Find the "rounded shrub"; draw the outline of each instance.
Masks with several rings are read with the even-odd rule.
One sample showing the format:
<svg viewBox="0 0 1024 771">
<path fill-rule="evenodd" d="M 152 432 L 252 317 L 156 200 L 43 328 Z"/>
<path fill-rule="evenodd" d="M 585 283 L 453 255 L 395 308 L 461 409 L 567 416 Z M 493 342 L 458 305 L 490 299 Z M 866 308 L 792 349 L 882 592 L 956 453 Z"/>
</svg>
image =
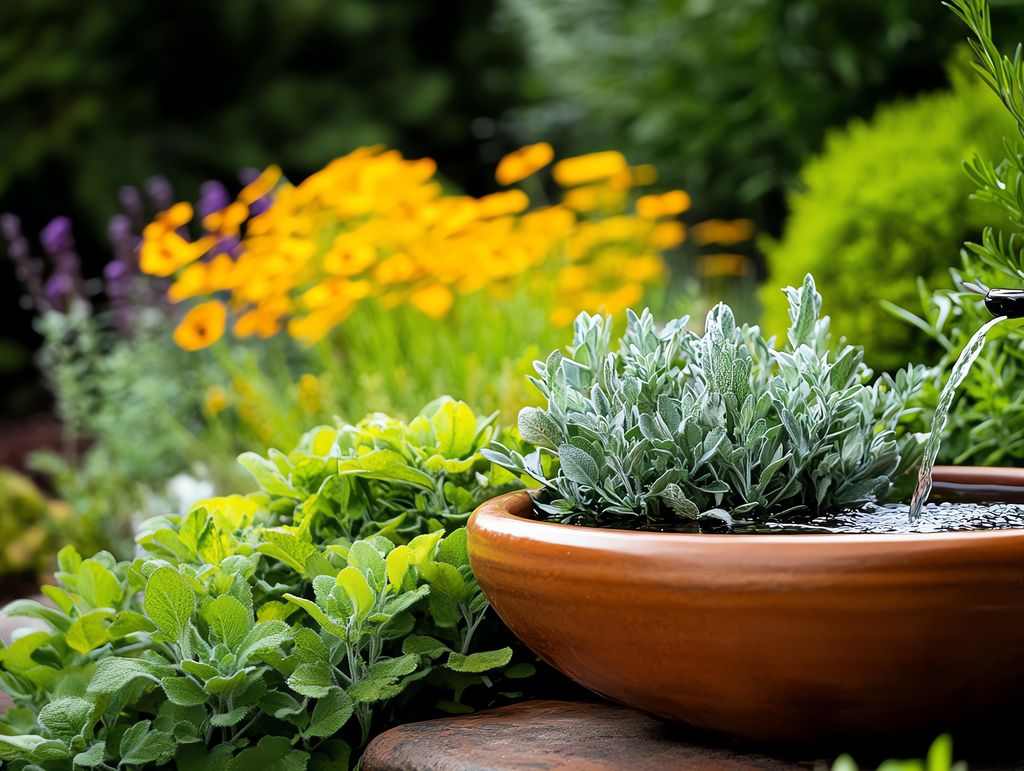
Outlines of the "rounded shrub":
<svg viewBox="0 0 1024 771">
<path fill-rule="evenodd" d="M 961 244 L 980 232 L 987 206 L 968 199 L 974 187 L 961 166 L 977 152 L 987 158 L 1001 153 L 1003 136 L 1014 129 L 996 97 L 982 85 L 955 73 L 951 90 L 881 107 L 870 121 L 856 120 L 827 138 L 824 152 L 803 167 L 801 189 L 790 196 L 791 212 L 781 239 L 765 244 L 769 276 L 761 295 L 764 310 L 763 325 L 769 333 L 783 333 L 789 321 L 785 297 L 775 287 L 796 284 L 810 271 L 827 290 L 830 302 L 825 310 L 832 318 L 834 332 L 854 340 L 871 340 L 871 366 L 892 369 L 926 354 L 928 343 L 919 332 L 884 309 L 881 299 L 905 306 L 919 306 L 917 276 L 923 276 L 929 283 L 946 282 L 949 268 L 958 263 Z"/>
</svg>

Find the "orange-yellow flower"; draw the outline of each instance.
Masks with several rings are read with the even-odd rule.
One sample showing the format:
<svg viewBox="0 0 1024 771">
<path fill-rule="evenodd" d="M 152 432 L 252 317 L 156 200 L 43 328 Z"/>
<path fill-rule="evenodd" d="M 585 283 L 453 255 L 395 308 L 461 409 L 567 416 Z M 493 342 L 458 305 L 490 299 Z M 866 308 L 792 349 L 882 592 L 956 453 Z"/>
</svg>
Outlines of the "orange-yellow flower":
<svg viewBox="0 0 1024 771">
<path fill-rule="evenodd" d="M 189 311 L 175 330 L 173 336 L 176 343 L 185 350 L 194 351 L 204 348 L 214 343 L 223 336 L 226 320 L 226 307 L 220 302 L 215 300 L 206 302 L 196 306 Z"/>
<path fill-rule="evenodd" d="M 271 191 L 281 178 L 281 168 L 275 165 L 271 165 L 260 174 L 258 178 L 244 188 L 239 194 L 238 199 L 240 202 L 248 206 L 266 195 Z"/>
<path fill-rule="evenodd" d="M 489 195 L 479 199 L 478 204 L 478 215 L 483 219 L 518 213 L 527 209 L 529 205 L 529 198 L 520 190 L 510 190 Z"/>
<path fill-rule="evenodd" d="M 443 318 L 450 310 L 454 301 L 454 295 L 448 287 L 440 284 L 433 284 L 413 291 L 409 299 L 411 304 L 429 317 L 435 319 Z"/>
<path fill-rule="evenodd" d="M 203 219 L 202 223 L 205 230 L 225 236 L 232 236 L 238 234 L 241 226 L 249 216 L 249 209 L 247 205 L 236 200 L 223 209 L 212 212 Z"/>
<path fill-rule="evenodd" d="M 324 255 L 324 270 L 328 273 L 341 276 L 351 276 L 359 273 L 371 266 L 377 259 L 376 249 L 370 244 L 353 242 L 343 236 L 339 236 L 330 250 Z"/>
<path fill-rule="evenodd" d="M 617 151 L 603 151 L 561 160 L 553 167 L 553 175 L 556 182 L 563 187 L 569 187 L 594 182 L 611 177 L 628 168 L 625 157 Z"/>
<path fill-rule="evenodd" d="M 541 142 L 523 147 L 504 156 L 499 163 L 495 172 L 495 180 L 502 185 L 509 185 L 522 180 L 532 175 L 552 161 L 554 156 L 553 148 L 546 142 Z"/>
<path fill-rule="evenodd" d="M 163 277 L 172 275 L 179 269 L 197 260 L 215 244 L 215 238 L 205 237 L 191 243 L 172 230 L 157 229 L 150 225 L 144 232 L 144 239 L 140 249 L 140 269 L 146 274 Z"/>
<path fill-rule="evenodd" d="M 693 227 L 693 236 L 696 242 L 701 245 L 715 244 L 724 245 L 734 245 L 752 239 L 754 232 L 754 225 L 752 221 L 747 219 L 725 220 L 713 219 L 699 223 Z"/>
<path fill-rule="evenodd" d="M 657 249 L 670 249 L 680 245 L 685 240 L 686 230 L 684 225 L 677 221 L 666 221 L 655 226 L 651 236 L 651 242 Z"/>
<path fill-rule="evenodd" d="M 640 197 L 636 203 L 636 211 L 641 218 L 653 220 L 661 217 L 678 215 L 688 210 L 691 204 L 691 197 L 683 190 L 673 190 L 660 195 L 649 195 Z"/>
</svg>

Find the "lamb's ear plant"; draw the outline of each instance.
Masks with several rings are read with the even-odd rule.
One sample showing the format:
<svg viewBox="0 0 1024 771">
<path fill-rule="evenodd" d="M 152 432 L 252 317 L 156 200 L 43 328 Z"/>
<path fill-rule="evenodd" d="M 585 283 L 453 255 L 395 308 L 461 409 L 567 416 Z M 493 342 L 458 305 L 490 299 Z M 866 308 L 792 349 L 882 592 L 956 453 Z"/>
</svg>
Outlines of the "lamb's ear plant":
<svg viewBox="0 0 1024 771">
<path fill-rule="evenodd" d="M 518 692 L 509 682 L 532 673 L 528 663 L 509 666 L 514 652 L 488 630 L 488 605 L 470 570 L 462 519 L 478 503 L 516 483 L 508 473 L 491 468 L 476 450 L 493 433 L 489 419 L 478 420 L 465 405 L 445 398 L 407 425 L 378 414 L 355 426 L 323 427 L 308 434 L 295 452 L 242 458 L 262 486 L 258 493 L 205 500 L 186 515 L 156 518 L 142 528 L 137 559 L 120 563 L 104 552 L 85 560 L 71 547 L 62 550 L 56 585 L 41 589 L 56 607 L 21 600 L 5 608 L 7 615 L 38 618 L 48 628 L 27 633 L 0 650 L 0 684 L 17 705 L 0 720 L 0 759 L 13 769 L 156 768 L 172 762 L 182 769 L 345 769 L 375 732 L 414 713 L 469 710 L 473 704 Z"/>
<path fill-rule="evenodd" d="M 572 347 L 535 364 L 538 375 L 533 381 L 547 400 L 547 407 L 522 409 L 519 418 L 520 434 L 538 448 L 526 456 L 497 442 L 483 454 L 514 473 L 528 475 L 544 486 L 535 505 L 558 521 L 609 527 L 671 529 L 690 526 L 702 520 L 754 520 L 854 507 L 887 495 L 897 475 L 919 456 L 919 440 L 903 431 L 900 423 L 914 411 L 906 406 L 924 380 L 924 369 L 911 368 L 873 380 L 859 349 L 848 345 L 831 346 L 827 317 L 821 317 L 821 299 L 809 274 L 799 289 L 787 288 L 791 323 L 785 343 L 778 347 L 755 326 L 738 326 L 729 307 L 720 304 L 709 312 L 702 336 L 687 330 L 685 317 L 657 327 L 650 313 L 629 314 L 627 330 L 617 350 L 610 350 L 610 319 L 582 314 L 576 320 Z"/>
</svg>

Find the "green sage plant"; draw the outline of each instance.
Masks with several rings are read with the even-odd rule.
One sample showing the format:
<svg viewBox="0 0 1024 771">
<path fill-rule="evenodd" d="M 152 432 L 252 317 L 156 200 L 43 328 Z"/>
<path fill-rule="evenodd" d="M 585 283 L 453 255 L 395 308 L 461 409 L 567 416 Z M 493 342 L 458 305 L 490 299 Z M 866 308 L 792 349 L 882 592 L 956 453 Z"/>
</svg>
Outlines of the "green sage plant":
<svg viewBox="0 0 1024 771">
<path fill-rule="evenodd" d="M 475 700 L 466 690 L 483 692 L 485 701 L 516 690 L 506 684 L 533 671 L 528 663 L 510 666 L 512 648 L 487 645 L 487 603 L 470 570 L 462 521 L 481 500 L 518 484 L 514 477 L 484 460 L 478 449 L 495 435 L 491 419 L 476 418 L 466 405 L 443 398 L 407 424 L 377 414 L 356 425 L 315 428 L 293 452 L 240 458 L 261 486 L 259 492 L 204 500 L 185 515 L 153 518 L 139 534 L 137 559 L 119 562 L 104 551 L 86 560 L 70 546 L 61 551 L 55 585 L 41 588 L 56 608 L 23 599 L 5 608 L 6 614 L 40 619 L 48 628 L 27 633 L 0 650 L 0 685 L 16 703 L 0 721 L 0 759 L 13 769 L 157 768 L 173 763 L 180 769 L 345 769 L 374 733 L 412 713 L 468 710 Z"/>
<path fill-rule="evenodd" d="M 687 330 L 685 317 L 658 328 L 649 312 L 629 315 L 626 333 L 616 351 L 610 350 L 609 319 L 582 314 L 576 319 L 573 342 L 566 355 L 558 351 L 535 365 L 538 375 L 533 381 L 547 400 L 546 408 L 524 408 L 519 415 L 519 433 L 538 448 L 526 456 L 497 442 L 483 454 L 504 468 L 536 479 L 544 488 L 535 505 L 558 521 L 609 527 L 670 529 L 690 526 L 704 518 L 759 520 L 853 507 L 887 495 L 896 476 L 920 455 L 919 441 L 900 426 L 915 411 L 906 404 L 920 388 L 926 371 L 916 366 L 872 380 L 859 348 L 848 345 L 831 348 L 828 316 L 821 317 L 821 299 L 809 274 L 799 289 L 787 288 L 791 323 L 784 345 L 764 337 L 757 326 L 737 326 L 730 308 L 720 304 L 709 312 L 702 336 Z"/>
</svg>

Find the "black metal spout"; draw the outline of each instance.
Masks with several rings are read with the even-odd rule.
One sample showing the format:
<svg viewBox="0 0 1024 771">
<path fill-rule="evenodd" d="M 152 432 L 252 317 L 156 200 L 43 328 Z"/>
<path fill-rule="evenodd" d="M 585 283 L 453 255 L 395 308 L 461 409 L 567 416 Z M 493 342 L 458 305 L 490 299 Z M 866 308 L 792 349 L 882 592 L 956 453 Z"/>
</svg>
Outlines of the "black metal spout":
<svg viewBox="0 0 1024 771">
<path fill-rule="evenodd" d="M 985 296 L 984 302 L 987 309 L 994 317 L 1004 316 L 1013 319 L 1024 317 L 1024 290 L 1004 289 L 991 289 Z"/>
</svg>

